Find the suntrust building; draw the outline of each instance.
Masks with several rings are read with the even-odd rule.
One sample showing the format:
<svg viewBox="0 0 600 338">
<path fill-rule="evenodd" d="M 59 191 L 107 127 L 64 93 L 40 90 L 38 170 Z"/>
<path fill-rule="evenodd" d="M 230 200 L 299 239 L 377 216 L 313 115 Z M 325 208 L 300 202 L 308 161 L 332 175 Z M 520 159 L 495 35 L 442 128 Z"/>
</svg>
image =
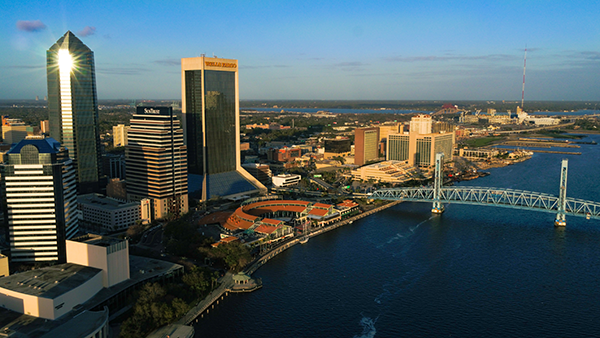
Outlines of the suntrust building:
<svg viewBox="0 0 600 338">
<path fill-rule="evenodd" d="M 218 197 L 235 197 L 258 192 L 266 189 L 261 183 L 244 170 L 241 166 L 240 141 L 239 106 L 238 60 L 202 57 L 181 59 L 182 69 L 182 103 L 184 138 L 188 150 L 189 194 L 202 200 Z"/>
</svg>

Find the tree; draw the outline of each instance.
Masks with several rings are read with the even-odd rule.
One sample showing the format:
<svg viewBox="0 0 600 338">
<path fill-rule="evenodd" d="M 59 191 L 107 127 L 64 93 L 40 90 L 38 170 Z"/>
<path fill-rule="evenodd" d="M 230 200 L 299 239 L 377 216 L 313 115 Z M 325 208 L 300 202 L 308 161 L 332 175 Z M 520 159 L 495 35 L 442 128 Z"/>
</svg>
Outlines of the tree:
<svg viewBox="0 0 600 338">
<path fill-rule="evenodd" d="M 183 276 L 183 282 L 199 294 L 203 293 L 209 289 L 211 282 L 211 275 L 206 269 L 202 269 L 194 266 L 190 271 Z"/>
<path fill-rule="evenodd" d="M 218 247 L 209 249 L 201 248 L 199 250 L 206 252 L 209 257 L 219 259 L 223 261 L 229 268 L 231 270 L 236 272 L 239 271 L 247 264 L 252 260 L 252 257 L 249 250 L 246 246 L 238 241 L 220 245 Z"/>
</svg>

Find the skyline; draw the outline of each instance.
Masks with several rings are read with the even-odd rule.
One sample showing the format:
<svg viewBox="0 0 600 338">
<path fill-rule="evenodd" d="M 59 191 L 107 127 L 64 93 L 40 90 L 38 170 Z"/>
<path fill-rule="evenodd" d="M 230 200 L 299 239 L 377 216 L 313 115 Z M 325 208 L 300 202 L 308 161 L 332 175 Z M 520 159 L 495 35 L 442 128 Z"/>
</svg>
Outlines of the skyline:
<svg viewBox="0 0 600 338">
<path fill-rule="evenodd" d="M 34 1 L 25 5 L 18 3 L 4 4 L 0 38 L 8 50 L 0 54 L 0 99 L 30 99 L 47 96 L 45 62 L 46 50 L 69 29 L 95 53 L 98 99 L 181 99 L 181 58 L 205 55 L 239 60 L 240 98 L 246 100 L 306 99 L 369 100 L 521 100 L 524 49 L 528 48 L 525 100 L 598 100 L 600 96 L 600 45 L 600 23 L 592 17 L 600 11 L 600 4 L 585 1 L 529 2 L 482 3 L 473 1 L 447 4 L 441 1 L 428 1 L 423 3 L 369 2 L 308 2 L 284 4 L 268 1 L 253 5 L 231 1 L 207 4 L 182 2 L 174 4 L 111 1 L 100 5 L 89 2 L 53 1 L 49 3 Z"/>
</svg>

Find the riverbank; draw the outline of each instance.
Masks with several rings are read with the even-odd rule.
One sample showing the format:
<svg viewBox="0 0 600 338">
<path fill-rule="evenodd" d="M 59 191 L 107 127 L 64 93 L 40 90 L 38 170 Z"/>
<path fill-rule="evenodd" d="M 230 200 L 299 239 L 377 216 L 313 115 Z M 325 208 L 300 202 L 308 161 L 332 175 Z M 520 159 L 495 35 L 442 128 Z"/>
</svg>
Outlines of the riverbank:
<svg viewBox="0 0 600 338">
<path fill-rule="evenodd" d="M 233 291 L 234 284 L 233 279 L 233 275 L 229 271 L 220 281 L 219 287 L 214 290 L 204 299 L 191 309 L 190 309 L 186 315 L 176 322 L 176 324 L 188 325 L 198 321 L 199 317 L 202 318 L 205 313 L 209 313 L 212 308 Z M 289 240 L 284 242 L 261 255 L 242 270 L 247 274 L 251 275 L 263 265 L 279 254 L 299 243 L 299 238 L 294 237 Z M 307 237 L 312 238 L 351 223 L 355 221 L 376 213 L 380 211 L 401 203 L 401 201 L 393 201 L 384 205 L 361 213 L 330 225 L 319 228 L 308 233 Z"/>
</svg>

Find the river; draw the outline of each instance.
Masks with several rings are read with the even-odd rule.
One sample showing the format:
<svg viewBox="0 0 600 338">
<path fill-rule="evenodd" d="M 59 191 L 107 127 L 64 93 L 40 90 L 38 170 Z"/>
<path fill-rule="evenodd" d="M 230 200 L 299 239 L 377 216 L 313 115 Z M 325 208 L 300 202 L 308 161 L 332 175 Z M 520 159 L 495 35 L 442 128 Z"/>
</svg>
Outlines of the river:
<svg viewBox="0 0 600 338">
<path fill-rule="evenodd" d="M 230 294 L 196 324 L 196 337 L 600 337 L 600 221 L 567 216 L 567 228 L 554 228 L 554 214 L 502 208 L 451 204 L 441 216 L 430 214 L 431 205 L 424 203 L 403 203 L 313 239 L 304 245 L 298 245 L 274 258 L 253 275 L 263 279 L 264 288 L 250 294 Z M 558 194 L 561 159 L 566 155 L 536 153 L 530 160 L 504 168 L 490 169 L 492 175 L 460 184 L 510 188 Z M 600 186 L 596 181 L 600 176 L 600 145 L 581 145 L 582 156 L 569 156 L 568 197 L 600 201 Z M 600 142 L 600 135 L 592 135 L 583 140 Z"/>
</svg>

